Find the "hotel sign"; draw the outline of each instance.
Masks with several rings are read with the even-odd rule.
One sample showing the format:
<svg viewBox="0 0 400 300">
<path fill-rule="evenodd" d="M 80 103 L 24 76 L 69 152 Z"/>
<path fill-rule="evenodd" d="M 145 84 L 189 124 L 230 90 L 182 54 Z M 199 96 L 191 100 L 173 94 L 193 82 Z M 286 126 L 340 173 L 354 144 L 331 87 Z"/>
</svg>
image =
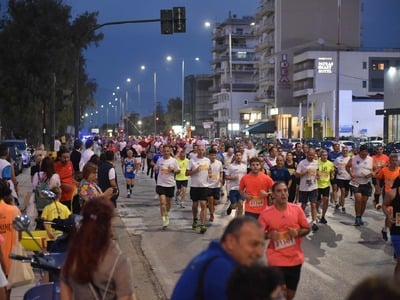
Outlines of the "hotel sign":
<svg viewBox="0 0 400 300">
<path fill-rule="evenodd" d="M 317 72 L 319 73 L 332 74 L 333 72 L 333 61 L 332 57 L 319 57 L 317 63 Z"/>
</svg>

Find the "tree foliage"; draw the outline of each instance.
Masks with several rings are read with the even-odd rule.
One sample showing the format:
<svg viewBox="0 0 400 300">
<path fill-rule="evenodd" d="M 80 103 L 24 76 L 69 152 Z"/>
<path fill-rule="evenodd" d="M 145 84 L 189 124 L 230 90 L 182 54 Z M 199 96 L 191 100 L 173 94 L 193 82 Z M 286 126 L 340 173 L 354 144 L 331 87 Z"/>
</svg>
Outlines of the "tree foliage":
<svg viewBox="0 0 400 300">
<path fill-rule="evenodd" d="M 85 13 L 72 20 L 71 13 L 71 7 L 58 0 L 9 0 L 6 14 L 0 19 L 0 104 L 0 119 L 3 130 L 3 136 L 28 138 L 31 143 L 37 143 L 42 141 L 43 127 L 49 132 L 53 94 L 55 101 L 56 133 L 61 135 L 65 134 L 67 125 L 73 125 L 74 109 L 73 100 L 78 92 L 82 111 L 87 106 L 93 104 L 93 98 L 96 88 L 95 81 L 88 78 L 85 68 L 85 59 L 82 53 L 90 44 L 97 45 L 104 35 L 95 33 L 98 13 Z"/>
</svg>

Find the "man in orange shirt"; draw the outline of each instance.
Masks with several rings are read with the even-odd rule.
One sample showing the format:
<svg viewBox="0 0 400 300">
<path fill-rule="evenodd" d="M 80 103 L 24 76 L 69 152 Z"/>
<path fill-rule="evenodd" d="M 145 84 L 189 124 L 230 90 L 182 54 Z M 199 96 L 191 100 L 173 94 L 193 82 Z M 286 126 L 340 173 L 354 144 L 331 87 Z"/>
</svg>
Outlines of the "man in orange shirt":
<svg viewBox="0 0 400 300">
<path fill-rule="evenodd" d="M 400 169 L 398 165 L 398 157 L 396 153 L 391 153 L 389 156 L 389 164 L 387 167 L 383 167 L 375 177 L 377 181 L 382 181 L 384 182 L 384 186 L 383 197 L 385 196 L 385 193 L 389 192 L 392 188 L 393 184 L 396 179 L 400 174 Z M 381 234 L 382 232 L 382 238 L 386 241 L 388 240 L 387 231 L 388 227 L 390 227 L 390 223 L 388 223 L 388 219 L 386 218 L 384 226 L 382 229 Z"/>
<path fill-rule="evenodd" d="M 303 210 L 300 206 L 288 202 L 288 188 L 284 182 L 276 182 L 272 188 L 272 195 L 275 203 L 261 213 L 258 220 L 265 232 L 265 239 L 269 239 L 266 254 L 269 266 L 279 267 L 284 275 L 286 287 L 286 300 L 294 299 L 300 276 L 302 264 L 304 263 L 304 254 L 301 247 L 302 237 L 306 236 L 310 231 L 310 226 Z"/>
<path fill-rule="evenodd" d="M 57 156 L 58 158 L 56 162 L 54 163 L 55 171 L 59 175 L 61 184 L 62 196 L 61 194 L 60 202 L 68 207 L 72 212 L 72 206 L 71 208 L 73 194 L 75 186 L 74 179 L 73 180 L 74 170 L 73 165 L 70 159 L 70 154 L 67 148 L 62 146 L 59 151 Z"/>
<path fill-rule="evenodd" d="M 270 196 L 271 191 L 274 181 L 267 175 L 261 172 L 262 168 L 260 159 L 256 157 L 250 158 L 250 167 L 251 171 L 240 179 L 239 190 L 242 196 L 245 200 L 245 215 L 252 216 L 258 218 L 260 214 L 268 205 L 268 196 Z"/>
<path fill-rule="evenodd" d="M 388 166 L 389 162 L 389 157 L 383 153 L 383 148 L 382 146 L 378 146 L 375 148 L 376 154 L 372 156 L 373 162 L 373 173 L 375 174 L 373 178 L 372 179 L 374 186 L 375 189 L 374 194 L 374 204 L 376 209 L 380 209 L 381 205 L 379 200 L 380 196 L 382 193 L 382 188 L 383 186 L 382 181 L 377 179 L 376 176 L 382 168 Z"/>
</svg>

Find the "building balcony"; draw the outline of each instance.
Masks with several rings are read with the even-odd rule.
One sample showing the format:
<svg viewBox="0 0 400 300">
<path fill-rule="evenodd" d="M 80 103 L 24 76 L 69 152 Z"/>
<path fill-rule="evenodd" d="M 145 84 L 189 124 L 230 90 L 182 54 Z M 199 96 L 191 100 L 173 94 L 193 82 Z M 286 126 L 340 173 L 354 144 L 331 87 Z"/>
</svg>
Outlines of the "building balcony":
<svg viewBox="0 0 400 300">
<path fill-rule="evenodd" d="M 269 47 L 273 47 L 274 45 L 274 41 L 272 40 L 266 40 L 262 42 L 255 46 L 254 50 L 257 52 L 262 52 Z"/>
<path fill-rule="evenodd" d="M 293 96 L 294 98 L 299 97 L 307 96 L 311 94 L 313 94 L 314 91 L 313 88 L 304 88 L 302 89 L 298 89 L 293 91 Z"/>
<path fill-rule="evenodd" d="M 308 69 L 310 70 L 305 70 L 297 72 L 296 71 L 293 75 L 293 81 L 304 80 L 304 79 L 313 78 L 315 77 L 315 73 L 314 69 Z"/>
<path fill-rule="evenodd" d="M 264 2 L 258 9 L 257 13 L 256 14 L 256 18 L 260 18 L 265 15 L 272 13 L 275 11 L 275 6 L 274 2 L 271 2 L 267 1 L 269 2 Z"/>
<path fill-rule="evenodd" d="M 228 103 L 226 102 L 222 103 L 217 103 L 212 106 L 214 111 L 223 110 L 229 110 L 228 105 Z"/>
<path fill-rule="evenodd" d="M 214 116 L 214 117 L 213 121 L 215 122 L 228 123 L 229 117 L 227 116 Z"/>
</svg>

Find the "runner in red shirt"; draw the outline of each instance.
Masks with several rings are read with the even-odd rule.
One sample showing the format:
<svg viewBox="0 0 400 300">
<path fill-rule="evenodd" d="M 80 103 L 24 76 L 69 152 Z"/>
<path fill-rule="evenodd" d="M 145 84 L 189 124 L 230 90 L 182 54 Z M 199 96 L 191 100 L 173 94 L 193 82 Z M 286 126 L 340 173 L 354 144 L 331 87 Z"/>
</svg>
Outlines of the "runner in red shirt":
<svg viewBox="0 0 400 300">
<path fill-rule="evenodd" d="M 376 176 L 382 168 L 388 166 L 389 162 L 389 158 L 387 155 L 383 154 L 383 147 L 379 145 L 375 148 L 376 154 L 372 156 L 373 162 L 373 170 L 374 176 L 372 179 L 375 188 L 374 195 L 374 204 L 376 209 L 380 209 L 381 205 L 379 199 L 382 192 L 383 183 L 382 180 L 377 180 Z"/>
<path fill-rule="evenodd" d="M 268 197 L 271 193 L 272 186 L 275 182 L 270 177 L 262 172 L 262 167 L 260 159 L 256 157 L 250 158 L 250 167 L 251 171 L 242 178 L 239 185 L 239 190 L 245 200 L 245 215 L 254 216 L 252 217 L 258 218 L 260 213 L 268 206 Z"/>
<path fill-rule="evenodd" d="M 261 213 L 258 220 L 265 232 L 265 238 L 270 240 L 267 249 L 266 254 L 269 265 L 280 268 L 284 274 L 286 286 L 286 300 L 294 299 L 300 276 L 302 264 L 304 263 L 304 254 L 301 247 L 302 237 L 306 236 L 310 231 L 310 226 L 303 210 L 300 206 L 288 202 L 288 188 L 284 182 L 276 182 L 272 188 L 272 196 L 274 200 L 274 204 Z"/>
</svg>

